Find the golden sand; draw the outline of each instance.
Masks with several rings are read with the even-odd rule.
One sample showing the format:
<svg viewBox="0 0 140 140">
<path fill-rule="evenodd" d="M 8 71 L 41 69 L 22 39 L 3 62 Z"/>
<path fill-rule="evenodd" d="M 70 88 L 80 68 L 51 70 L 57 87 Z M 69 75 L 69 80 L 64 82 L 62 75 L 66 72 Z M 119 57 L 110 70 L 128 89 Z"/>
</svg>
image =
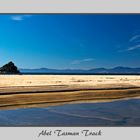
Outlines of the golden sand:
<svg viewBox="0 0 140 140">
<path fill-rule="evenodd" d="M 118 76 L 110 75 L 111 76 L 107 75 L 0 75 L 0 87 L 18 86 L 36 86 L 53 85 L 67 85 L 84 86 L 94 86 L 99 87 L 103 85 L 112 85 L 117 84 L 119 85 L 123 84 L 135 86 L 140 86 L 140 76 L 134 76 L 116 75 Z"/>
<path fill-rule="evenodd" d="M 99 102 L 112 101 L 116 100 L 140 97 L 140 76 L 109 76 L 104 75 L 100 76 L 90 75 L 0 75 L 0 107 L 1 109 L 5 109 L 25 107 L 37 107 L 41 106 L 45 103 L 45 106 L 65 104 L 69 103 L 73 103 L 78 102 L 76 103 L 91 102 Z"/>
</svg>

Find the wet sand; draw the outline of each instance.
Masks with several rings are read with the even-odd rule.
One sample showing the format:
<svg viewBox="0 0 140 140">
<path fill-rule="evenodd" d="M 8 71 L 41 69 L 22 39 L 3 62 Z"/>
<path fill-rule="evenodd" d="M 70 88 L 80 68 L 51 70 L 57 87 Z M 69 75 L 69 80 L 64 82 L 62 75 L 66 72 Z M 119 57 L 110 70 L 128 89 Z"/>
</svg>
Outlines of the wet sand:
<svg viewBox="0 0 140 140">
<path fill-rule="evenodd" d="M 29 108 L 9 110 L 0 110 L 0 126 L 42 126 L 46 127 L 53 126 L 69 126 L 67 127 L 74 126 L 79 126 L 83 127 L 88 126 L 86 127 L 93 126 L 91 127 L 97 126 L 101 126 L 105 127 L 112 126 L 128 126 L 140 126 L 140 99 L 129 99 L 127 100 L 115 101 L 111 102 L 89 103 L 67 104 L 63 105 L 46 107 L 38 108 Z"/>
<path fill-rule="evenodd" d="M 48 106 L 55 106 L 65 104 L 81 103 L 88 102 L 105 102 L 134 98 L 139 98 L 140 96 L 140 76 L 114 76 L 104 75 L 100 76 L 90 75 L 91 76 L 83 75 L 0 75 L 0 109 L 7 109 L 24 108 Z"/>
</svg>

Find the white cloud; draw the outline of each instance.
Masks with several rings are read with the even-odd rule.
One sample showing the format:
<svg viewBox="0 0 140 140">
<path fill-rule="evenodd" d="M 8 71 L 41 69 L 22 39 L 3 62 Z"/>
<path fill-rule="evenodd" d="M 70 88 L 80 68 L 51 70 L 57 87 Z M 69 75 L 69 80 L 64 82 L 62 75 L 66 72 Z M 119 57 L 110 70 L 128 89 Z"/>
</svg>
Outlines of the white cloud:
<svg viewBox="0 0 140 140">
<path fill-rule="evenodd" d="M 140 48 L 140 44 L 133 46 L 128 48 L 127 51 L 130 51 Z"/>
<path fill-rule="evenodd" d="M 17 21 L 21 21 L 27 19 L 25 18 L 29 18 L 33 15 L 13 15 L 12 17 L 11 15 L 11 20 Z"/>
<path fill-rule="evenodd" d="M 75 60 L 70 64 L 79 64 L 85 62 L 90 62 L 94 60 L 93 58 L 85 58 L 87 59 Z"/>
<path fill-rule="evenodd" d="M 128 47 L 127 48 L 123 50 L 119 50 L 118 52 L 124 52 L 136 50 L 140 48 L 140 34 L 138 34 L 136 35 L 131 37 L 127 43 L 127 46 L 130 46 Z"/>
<path fill-rule="evenodd" d="M 140 39 L 140 35 L 136 35 L 132 37 L 131 37 L 129 41 L 132 42 L 138 39 Z"/>
</svg>

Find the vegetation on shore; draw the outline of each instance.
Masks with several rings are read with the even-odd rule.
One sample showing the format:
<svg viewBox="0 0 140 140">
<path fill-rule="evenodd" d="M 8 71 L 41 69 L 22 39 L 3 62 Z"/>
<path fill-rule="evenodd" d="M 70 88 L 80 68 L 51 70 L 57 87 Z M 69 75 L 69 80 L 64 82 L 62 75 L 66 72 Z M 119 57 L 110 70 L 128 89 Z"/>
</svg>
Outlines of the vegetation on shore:
<svg viewBox="0 0 140 140">
<path fill-rule="evenodd" d="M 10 62 L 6 64 L 0 68 L 0 74 L 19 74 L 20 72 L 17 67 L 18 66 L 14 66 L 16 65 L 11 61 Z"/>
</svg>

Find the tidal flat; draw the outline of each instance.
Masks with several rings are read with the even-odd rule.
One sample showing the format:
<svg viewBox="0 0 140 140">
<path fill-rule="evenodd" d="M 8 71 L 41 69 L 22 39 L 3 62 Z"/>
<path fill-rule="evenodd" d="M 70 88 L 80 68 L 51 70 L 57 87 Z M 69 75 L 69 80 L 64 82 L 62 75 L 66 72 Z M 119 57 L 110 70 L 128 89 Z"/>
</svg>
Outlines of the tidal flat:
<svg viewBox="0 0 140 140">
<path fill-rule="evenodd" d="M 76 127 L 81 126 L 85 127 L 92 126 L 92 127 L 97 126 L 105 127 L 114 126 L 140 126 L 140 100 L 138 99 L 131 99 L 127 100 L 123 100 L 119 101 L 95 103 L 69 104 L 55 106 L 36 108 L 38 107 L 30 108 L 23 108 L 19 109 L 19 108 L 11 110 L 1 110 L 0 113 L 0 126 L 31 126 L 62 126 L 72 126 Z"/>
<path fill-rule="evenodd" d="M 122 75 L 0 75 L 0 126 L 65 126 L 118 126 L 127 126 L 136 125 L 140 126 L 139 110 L 140 100 L 140 76 Z M 133 113 L 136 116 L 131 116 L 133 111 Z"/>
</svg>

